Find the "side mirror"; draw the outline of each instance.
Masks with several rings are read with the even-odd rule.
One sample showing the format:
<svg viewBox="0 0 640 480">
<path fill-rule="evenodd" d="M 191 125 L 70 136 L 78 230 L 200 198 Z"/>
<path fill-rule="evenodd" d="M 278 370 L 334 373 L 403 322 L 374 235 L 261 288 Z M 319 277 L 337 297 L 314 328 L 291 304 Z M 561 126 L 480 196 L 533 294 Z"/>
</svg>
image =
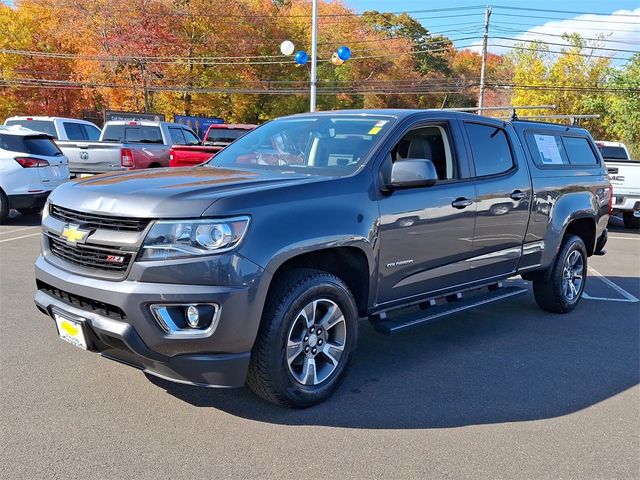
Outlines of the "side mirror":
<svg viewBox="0 0 640 480">
<path fill-rule="evenodd" d="M 404 188 L 429 187 L 434 185 L 438 179 L 436 170 L 431 160 L 427 159 L 403 159 L 392 164 L 389 180 L 385 182 L 385 187 L 390 190 Z"/>
</svg>

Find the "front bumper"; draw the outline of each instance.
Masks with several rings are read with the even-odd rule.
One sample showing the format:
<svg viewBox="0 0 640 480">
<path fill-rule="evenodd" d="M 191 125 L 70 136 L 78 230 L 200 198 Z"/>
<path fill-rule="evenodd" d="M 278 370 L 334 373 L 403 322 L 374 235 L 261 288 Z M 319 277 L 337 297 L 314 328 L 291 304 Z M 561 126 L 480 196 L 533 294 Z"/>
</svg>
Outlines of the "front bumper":
<svg viewBox="0 0 640 480">
<path fill-rule="evenodd" d="M 51 317 L 55 309 L 83 322 L 86 328 L 90 349 L 104 356 L 141 369 L 156 376 L 183 383 L 222 387 L 239 387 L 244 384 L 249 362 L 250 353 L 260 319 L 254 286 L 230 287 L 155 283 L 125 280 L 118 282 L 88 278 L 60 269 L 40 256 L 36 263 L 36 278 L 38 286 L 35 302 L 40 310 Z M 212 301 L 220 305 L 221 313 L 218 327 L 209 338 L 172 338 L 158 325 L 149 308 L 150 304 L 167 303 L 204 303 Z"/>
</svg>

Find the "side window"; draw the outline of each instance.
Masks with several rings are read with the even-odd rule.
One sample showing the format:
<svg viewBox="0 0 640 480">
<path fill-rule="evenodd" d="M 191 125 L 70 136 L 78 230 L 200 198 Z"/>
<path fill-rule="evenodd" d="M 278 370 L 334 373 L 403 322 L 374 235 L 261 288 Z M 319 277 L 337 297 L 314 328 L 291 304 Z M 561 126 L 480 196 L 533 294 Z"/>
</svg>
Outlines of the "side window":
<svg viewBox="0 0 640 480">
<path fill-rule="evenodd" d="M 473 123 L 464 123 L 469 139 L 477 177 L 505 173 L 514 167 L 514 161 L 505 131 L 498 127 Z"/>
<path fill-rule="evenodd" d="M 189 130 L 185 129 L 182 130 L 182 131 L 184 135 L 186 142 L 187 145 L 198 145 L 200 144 L 200 140 L 196 134 Z"/>
<path fill-rule="evenodd" d="M 594 152 L 591 148 L 587 139 L 583 137 L 575 137 L 563 136 L 562 139 L 567 152 L 570 164 L 575 165 L 597 165 L 599 162 Z"/>
<path fill-rule="evenodd" d="M 568 165 L 569 161 L 567 154 L 560 136 L 546 133 L 526 133 L 525 138 L 529 151 L 532 156 L 535 163 L 539 165 Z"/>
<path fill-rule="evenodd" d="M 174 145 L 185 145 L 185 139 L 181 129 L 179 128 L 168 128 L 171 139 L 171 143 Z"/>
<path fill-rule="evenodd" d="M 63 122 L 63 126 L 65 130 L 68 140 L 87 140 L 87 137 L 85 135 L 85 131 L 82 124 L 71 122 Z"/>
<path fill-rule="evenodd" d="M 162 135 L 159 127 L 147 126 L 140 126 L 141 133 L 141 137 L 140 141 L 144 143 L 155 143 L 162 144 L 163 142 Z"/>
<path fill-rule="evenodd" d="M 82 124 L 82 129 L 83 127 L 85 135 L 85 139 L 86 139 L 90 141 L 98 141 L 100 137 L 101 131 L 97 128 L 91 125 Z"/>
<path fill-rule="evenodd" d="M 435 167 L 440 182 L 459 178 L 457 163 L 455 160 L 449 134 L 446 125 L 431 125 L 414 129 L 408 132 L 396 145 L 391 152 L 393 162 L 401 161 L 408 158 L 419 159 L 428 159 L 432 161 Z"/>
</svg>

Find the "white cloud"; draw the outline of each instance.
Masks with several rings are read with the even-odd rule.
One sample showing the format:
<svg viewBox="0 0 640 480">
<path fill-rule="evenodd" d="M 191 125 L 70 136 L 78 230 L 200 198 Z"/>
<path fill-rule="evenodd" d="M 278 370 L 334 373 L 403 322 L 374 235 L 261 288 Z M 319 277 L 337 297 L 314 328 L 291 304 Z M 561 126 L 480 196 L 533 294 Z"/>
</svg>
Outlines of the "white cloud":
<svg viewBox="0 0 640 480">
<path fill-rule="evenodd" d="M 510 50 L 506 47 L 492 46 L 490 44 L 497 44 L 510 46 L 526 40 L 537 40 L 564 45 L 568 45 L 559 35 L 575 32 L 586 38 L 598 38 L 603 35 L 600 45 L 605 48 L 640 52 L 640 7 L 633 10 L 618 10 L 609 15 L 581 15 L 570 19 L 549 21 L 541 25 L 529 28 L 526 32 L 522 33 L 522 29 L 515 25 L 511 26 L 505 18 L 497 15 L 491 19 L 489 38 L 489 51 L 494 53 L 503 54 Z M 618 63 L 630 57 L 632 53 L 619 52 L 601 49 L 595 53 L 614 57 L 614 63 Z M 559 45 L 549 45 L 549 49 L 553 51 L 560 51 L 563 47 Z M 518 39 L 517 41 L 501 39 L 496 37 L 509 37 Z M 481 41 L 471 49 L 478 51 L 481 47 Z M 517 17 L 510 17 L 514 22 L 518 22 Z"/>
</svg>

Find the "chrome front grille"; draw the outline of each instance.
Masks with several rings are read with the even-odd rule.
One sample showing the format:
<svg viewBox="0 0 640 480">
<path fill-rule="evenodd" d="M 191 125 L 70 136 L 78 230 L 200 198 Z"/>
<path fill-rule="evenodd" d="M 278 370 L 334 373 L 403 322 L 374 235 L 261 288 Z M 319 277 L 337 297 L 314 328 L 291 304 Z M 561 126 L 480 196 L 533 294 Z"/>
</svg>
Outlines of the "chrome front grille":
<svg viewBox="0 0 640 480">
<path fill-rule="evenodd" d="M 116 247 L 105 247 L 82 244 L 70 244 L 63 240 L 47 234 L 50 252 L 55 256 L 73 264 L 90 269 L 104 270 L 118 273 L 122 273 L 126 271 L 133 260 L 135 253 L 123 250 Z"/>
<path fill-rule="evenodd" d="M 65 222 L 80 225 L 84 228 L 93 229 L 103 229 L 136 232 L 142 232 L 148 225 L 151 221 L 151 219 L 132 218 L 126 217 L 109 216 L 80 212 L 51 204 L 49 213 L 52 217 Z"/>
</svg>

